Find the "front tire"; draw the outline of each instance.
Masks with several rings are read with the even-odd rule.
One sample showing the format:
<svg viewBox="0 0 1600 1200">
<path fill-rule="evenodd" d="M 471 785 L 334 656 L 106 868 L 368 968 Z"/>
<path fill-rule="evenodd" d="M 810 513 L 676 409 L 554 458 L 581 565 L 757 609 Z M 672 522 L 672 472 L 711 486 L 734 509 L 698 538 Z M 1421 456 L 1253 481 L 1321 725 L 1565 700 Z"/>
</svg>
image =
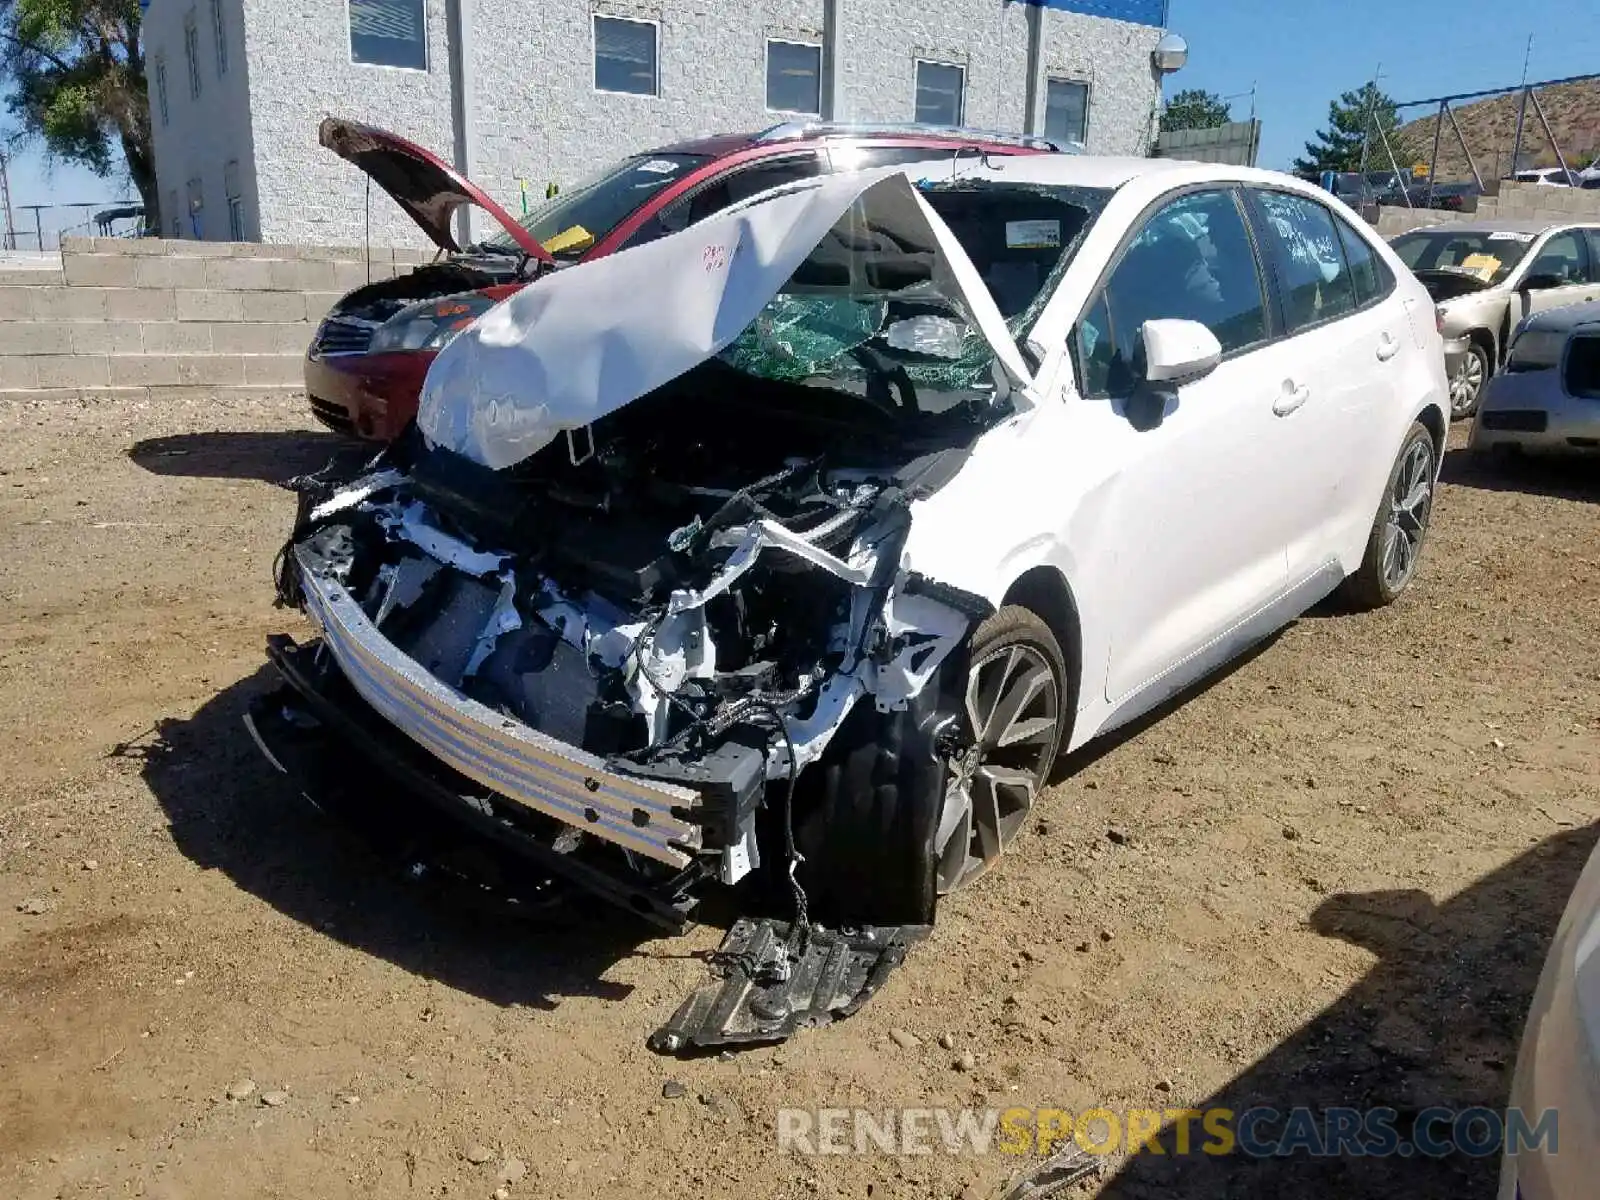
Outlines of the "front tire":
<svg viewBox="0 0 1600 1200">
<path fill-rule="evenodd" d="M 1020 606 L 1006 606 L 977 626 L 966 648 L 965 663 L 952 662 L 900 713 L 879 713 L 867 700 L 857 705 L 813 773 L 795 835 L 803 860 L 799 874 L 814 915 L 833 924 L 870 925 L 932 924 L 938 897 L 966 884 L 991 867 L 1023 828 L 1037 796 L 1047 782 L 1071 721 L 1067 667 L 1057 640 L 1041 617 Z"/>
<path fill-rule="evenodd" d="M 1470 343 L 1449 383 L 1451 420 L 1462 420 L 1473 416 L 1478 409 L 1486 383 L 1492 369 L 1488 352 L 1477 341 Z"/>
<path fill-rule="evenodd" d="M 1437 450 L 1432 432 L 1419 421 L 1412 423 L 1389 475 L 1387 486 L 1373 523 L 1362 564 L 1341 586 L 1340 596 L 1347 606 L 1358 611 L 1368 611 L 1390 605 L 1414 579 L 1430 520 L 1437 475 Z"/>
</svg>

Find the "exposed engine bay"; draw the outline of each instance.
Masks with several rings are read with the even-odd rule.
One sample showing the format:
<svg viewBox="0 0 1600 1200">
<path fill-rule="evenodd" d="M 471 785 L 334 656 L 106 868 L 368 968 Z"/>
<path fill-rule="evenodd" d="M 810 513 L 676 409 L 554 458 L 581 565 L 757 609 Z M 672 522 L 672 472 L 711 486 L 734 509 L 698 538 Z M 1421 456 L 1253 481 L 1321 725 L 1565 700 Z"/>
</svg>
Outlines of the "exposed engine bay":
<svg viewBox="0 0 1600 1200">
<path fill-rule="evenodd" d="M 771 783 L 787 790 L 864 696 L 882 710 L 904 709 L 988 607 L 900 574 L 898 561 L 911 499 L 936 487 L 962 459 L 975 429 L 969 420 L 934 421 L 919 436 L 889 422 L 862 421 L 860 400 L 794 384 L 755 380 L 710 362 L 671 386 L 499 473 L 413 439 L 389 449 L 373 473 L 304 512 L 285 562 L 346 591 L 385 640 L 434 679 L 465 698 L 604 762 L 609 771 L 695 790 L 691 825 L 687 837 L 634 842 L 629 866 L 661 879 L 697 861 L 726 883 L 737 883 L 763 860 L 755 824 Z M 307 599 L 293 568 L 280 581 L 287 600 Z M 694 421 L 683 420 L 686 393 L 697 393 Z M 590 820 L 603 850 L 608 840 L 604 821 Z"/>
<path fill-rule="evenodd" d="M 415 302 L 468 293 L 497 285 L 516 282 L 519 277 L 519 256 L 503 254 L 455 255 L 445 260 L 424 265 L 402 275 L 373 282 L 349 292 L 330 312 L 331 316 L 356 319 L 379 325 Z"/>
</svg>

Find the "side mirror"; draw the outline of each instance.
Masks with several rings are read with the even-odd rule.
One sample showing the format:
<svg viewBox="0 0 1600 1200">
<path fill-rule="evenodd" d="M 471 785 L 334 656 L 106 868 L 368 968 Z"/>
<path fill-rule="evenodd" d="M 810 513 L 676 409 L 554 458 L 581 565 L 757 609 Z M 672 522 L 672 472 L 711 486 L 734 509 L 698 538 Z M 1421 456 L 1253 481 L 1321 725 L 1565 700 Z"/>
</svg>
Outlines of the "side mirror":
<svg viewBox="0 0 1600 1200">
<path fill-rule="evenodd" d="M 1192 320 L 1159 319 L 1146 321 L 1142 329 L 1146 381 L 1153 383 L 1175 384 L 1195 380 L 1212 372 L 1220 363 L 1223 351 L 1218 338 L 1204 325 Z"/>
<path fill-rule="evenodd" d="M 1553 273 L 1534 273 L 1525 277 L 1521 284 L 1520 290 L 1529 291 L 1546 290 L 1567 285 L 1566 279 Z"/>
</svg>

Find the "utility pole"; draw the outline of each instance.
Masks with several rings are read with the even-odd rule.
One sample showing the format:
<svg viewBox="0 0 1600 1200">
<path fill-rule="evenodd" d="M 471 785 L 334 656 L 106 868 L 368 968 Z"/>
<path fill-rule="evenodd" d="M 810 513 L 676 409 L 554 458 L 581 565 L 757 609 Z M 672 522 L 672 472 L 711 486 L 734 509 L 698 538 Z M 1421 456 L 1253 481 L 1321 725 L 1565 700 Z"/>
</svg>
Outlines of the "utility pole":
<svg viewBox="0 0 1600 1200">
<path fill-rule="evenodd" d="M 1363 137 L 1359 170 L 1364 179 L 1368 169 L 1372 123 L 1378 91 L 1378 82 L 1382 77 L 1382 65 L 1381 60 L 1377 65 L 1373 74 L 1366 118 L 1364 122 Z"/>
<path fill-rule="evenodd" d="M 8 157 L 0 154 L 0 206 L 3 206 L 5 226 L 3 238 L 4 249 L 16 250 L 12 202 L 9 186 Z"/>
<path fill-rule="evenodd" d="M 1515 132 L 1510 174 L 1513 179 L 1520 168 L 1520 156 L 1527 108 L 1528 94 L 1527 82 L 1534 34 L 1530 33 L 1527 40 L 1519 99 L 1518 113 Z"/>
</svg>

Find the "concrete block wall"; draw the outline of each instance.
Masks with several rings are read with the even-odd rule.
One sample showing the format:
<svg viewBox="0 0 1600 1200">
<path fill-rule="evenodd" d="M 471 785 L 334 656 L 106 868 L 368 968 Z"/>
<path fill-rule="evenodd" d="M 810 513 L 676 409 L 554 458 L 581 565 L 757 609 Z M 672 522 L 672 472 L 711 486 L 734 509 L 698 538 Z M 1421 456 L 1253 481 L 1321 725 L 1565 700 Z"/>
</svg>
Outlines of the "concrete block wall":
<svg viewBox="0 0 1600 1200">
<path fill-rule="evenodd" d="M 1385 207 L 1380 209 L 1377 227 L 1386 238 L 1425 225 L 1504 219 L 1553 222 L 1586 221 L 1600 222 L 1600 190 L 1571 188 L 1504 182 L 1497 196 L 1481 197 L 1475 213 L 1455 213 L 1431 210 Z"/>
<path fill-rule="evenodd" d="M 148 239 L 66 239 L 57 269 L 0 270 L 0 397 L 19 392 L 32 396 L 149 395 L 231 389 L 298 393 L 303 387 L 302 360 L 318 322 L 344 293 L 367 282 L 405 273 L 429 257 L 420 251 L 373 247 L 370 259 L 363 249 Z"/>
</svg>

